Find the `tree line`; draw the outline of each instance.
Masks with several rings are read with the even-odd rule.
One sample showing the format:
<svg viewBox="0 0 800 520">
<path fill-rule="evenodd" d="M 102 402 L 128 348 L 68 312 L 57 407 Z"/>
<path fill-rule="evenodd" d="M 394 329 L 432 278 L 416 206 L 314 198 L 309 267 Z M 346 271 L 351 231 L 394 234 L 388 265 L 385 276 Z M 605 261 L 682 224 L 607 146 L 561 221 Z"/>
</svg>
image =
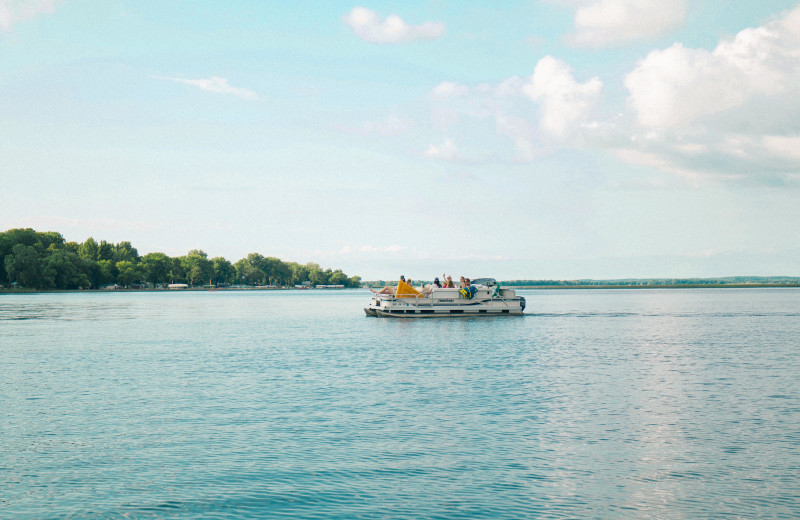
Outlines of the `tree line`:
<svg viewBox="0 0 800 520">
<path fill-rule="evenodd" d="M 57 232 L 38 232 L 29 228 L 0 232 L 0 286 L 40 289 L 95 289 L 115 284 L 124 287 L 139 285 L 155 286 L 173 283 L 185 283 L 191 286 L 205 285 L 224 286 L 236 284 L 290 286 L 308 281 L 315 285 L 343 285 L 347 287 L 360 286 L 360 276 L 349 277 L 339 269 L 323 269 L 316 263 L 300 264 L 252 253 L 234 263 L 222 257 L 209 258 L 203 250 L 191 250 L 185 256 L 172 257 L 160 252 L 149 253 L 141 256 L 131 242 L 110 243 L 103 240 L 97 242 L 91 237 L 82 243 L 68 242 Z"/>
</svg>

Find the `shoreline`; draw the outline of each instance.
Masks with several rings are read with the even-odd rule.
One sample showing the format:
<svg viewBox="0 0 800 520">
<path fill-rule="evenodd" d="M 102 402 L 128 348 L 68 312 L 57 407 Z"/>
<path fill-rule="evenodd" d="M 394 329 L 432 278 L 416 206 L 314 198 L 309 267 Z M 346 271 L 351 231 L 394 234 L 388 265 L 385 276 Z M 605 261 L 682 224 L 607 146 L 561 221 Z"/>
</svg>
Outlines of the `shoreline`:
<svg viewBox="0 0 800 520">
<path fill-rule="evenodd" d="M 616 285 L 609 284 L 605 285 L 601 284 L 593 285 L 589 284 L 585 285 L 537 285 L 501 286 L 507 288 L 525 290 L 530 290 L 541 289 L 545 290 L 566 289 L 574 290 L 577 289 L 587 289 L 591 290 L 602 289 L 632 289 L 636 290 L 649 289 L 681 289 L 704 288 L 722 289 L 731 288 L 800 288 L 800 283 L 727 283 L 723 284 L 673 284 L 627 285 Z"/>
<path fill-rule="evenodd" d="M 0 294 L 22 294 L 45 293 L 171 293 L 194 292 L 246 292 L 293 291 L 303 292 L 336 291 L 359 289 L 351 287 L 318 289 L 298 289 L 291 287 L 274 287 L 266 288 L 262 287 L 242 288 L 218 288 L 194 287 L 192 288 L 169 289 L 161 288 L 152 288 L 132 289 L 128 288 L 106 289 L 36 289 L 22 288 L 16 289 L 4 288 L 0 288 Z"/>
<path fill-rule="evenodd" d="M 609 284 L 583 285 L 504 285 L 503 288 L 518 290 L 597 290 L 601 289 L 624 290 L 682 289 L 722 289 L 779 288 L 800 288 L 800 283 L 730 283 L 726 284 L 688 284 L 614 285 Z M 153 288 L 137 289 L 27 289 L 14 289 L 4 288 L 0 289 L 0 295 L 7 294 L 38 294 L 61 293 L 171 293 L 194 292 L 241 292 L 264 291 L 297 291 L 302 292 L 337 291 L 367 289 L 367 287 L 356 288 L 326 289 L 313 289 L 303 290 L 292 288 L 213 288 L 196 287 L 181 289 L 157 289 Z"/>
</svg>

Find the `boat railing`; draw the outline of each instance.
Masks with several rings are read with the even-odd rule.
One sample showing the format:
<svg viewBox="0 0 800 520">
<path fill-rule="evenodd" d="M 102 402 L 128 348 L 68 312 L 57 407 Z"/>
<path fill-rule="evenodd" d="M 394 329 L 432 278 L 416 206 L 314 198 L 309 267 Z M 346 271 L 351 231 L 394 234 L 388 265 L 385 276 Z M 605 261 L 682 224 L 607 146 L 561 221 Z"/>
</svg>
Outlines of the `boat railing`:
<svg viewBox="0 0 800 520">
<path fill-rule="evenodd" d="M 423 289 L 418 293 L 413 295 L 411 294 L 400 295 L 394 294 L 374 294 L 374 297 L 390 301 L 403 301 L 414 306 L 422 306 L 433 305 L 435 298 L 431 298 L 431 294 L 441 289 L 454 291 L 453 297 L 461 299 L 462 297 L 458 290 L 453 288 L 438 288 L 440 289 L 427 290 Z M 488 300 L 501 300 L 506 306 L 510 306 L 507 298 L 503 297 L 500 289 L 493 286 L 484 288 L 488 290 Z M 427 302 L 420 302 L 421 299 L 427 299 Z"/>
</svg>

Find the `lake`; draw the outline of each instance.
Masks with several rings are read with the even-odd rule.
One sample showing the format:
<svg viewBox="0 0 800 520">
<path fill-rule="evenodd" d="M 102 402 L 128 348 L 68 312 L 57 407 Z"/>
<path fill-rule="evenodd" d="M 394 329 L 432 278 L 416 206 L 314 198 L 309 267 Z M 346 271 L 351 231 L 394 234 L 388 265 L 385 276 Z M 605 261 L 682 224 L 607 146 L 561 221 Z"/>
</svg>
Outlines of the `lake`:
<svg viewBox="0 0 800 520">
<path fill-rule="evenodd" d="M 645 290 L 526 290 L 526 316 L 430 320 L 367 318 L 362 310 L 370 298 L 366 290 L 320 291 L 107 292 L 0 295 L 0 519 L 117 518 L 314 518 L 323 519 L 432 518 L 659 519 L 800 518 L 800 289 L 649 289 Z"/>
</svg>

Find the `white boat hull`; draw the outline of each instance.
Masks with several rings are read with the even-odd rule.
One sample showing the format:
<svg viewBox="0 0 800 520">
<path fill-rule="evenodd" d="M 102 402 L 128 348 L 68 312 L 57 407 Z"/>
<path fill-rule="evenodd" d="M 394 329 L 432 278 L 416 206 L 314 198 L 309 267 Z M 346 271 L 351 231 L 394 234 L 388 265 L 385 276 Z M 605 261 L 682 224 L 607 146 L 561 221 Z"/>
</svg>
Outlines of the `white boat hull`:
<svg viewBox="0 0 800 520">
<path fill-rule="evenodd" d="M 374 295 L 369 305 L 364 309 L 367 316 L 376 317 L 405 318 L 440 318 L 506 316 L 522 316 L 525 306 L 525 299 L 516 295 L 512 289 L 504 289 L 497 291 L 493 288 L 479 288 L 477 294 L 471 299 L 464 298 L 457 289 L 437 289 L 428 295 L 421 295 L 414 297 L 397 297 L 393 295 L 379 294 Z"/>
</svg>

